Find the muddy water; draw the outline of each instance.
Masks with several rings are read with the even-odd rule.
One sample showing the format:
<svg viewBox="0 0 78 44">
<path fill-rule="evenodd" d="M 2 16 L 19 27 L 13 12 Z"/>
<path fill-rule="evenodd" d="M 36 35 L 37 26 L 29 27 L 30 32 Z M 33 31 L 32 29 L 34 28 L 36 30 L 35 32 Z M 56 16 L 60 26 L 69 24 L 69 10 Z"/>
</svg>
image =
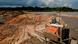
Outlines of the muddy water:
<svg viewBox="0 0 78 44">
<path fill-rule="evenodd" d="M 73 16 L 73 17 L 77 16 L 78 17 L 78 12 L 61 12 L 62 17 L 61 15 L 61 17 L 65 23 L 69 25 L 71 30 L 70 31 L 70 35 L 73 37 L 78 39 L 78 18 L 73 18 L 67 16 Z M 30 12 L 37 15 L 41 14 L 39 15 L 50 15 L 54 16 L 58 14 L 55 12 Z"/>
<path fill-rule="evenodd" d="M 62 17 L 62 18 L 65 22 L 67 24 L 70 26 L 70 33 L 71 37 L 77 38 L 78 40 L 78 18 L 74 18 L 66 17 Z M 68 15 L 69 17 L 70 15 L 74 17 L 77 16 L 78 16 L 78 12 L 70 12 L 66 13 L 62 13 Z"/>
</svg>

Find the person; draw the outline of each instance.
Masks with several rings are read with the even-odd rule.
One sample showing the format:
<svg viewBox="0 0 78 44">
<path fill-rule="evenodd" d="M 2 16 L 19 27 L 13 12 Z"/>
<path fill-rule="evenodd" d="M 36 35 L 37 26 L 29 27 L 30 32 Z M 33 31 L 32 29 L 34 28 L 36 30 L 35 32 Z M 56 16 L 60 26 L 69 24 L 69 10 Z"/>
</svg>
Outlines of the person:
<svg viewBox="0 0 78 44">
<path fill-rule="evenodd" d="M 56 19 L 57 18 L 53 17 L 51 23 L 52 24 L 53 22 L 53 24 L 57 23 Z"/>
<path fill-rule="evenodd" d="M 66 27 L 63 27 L 62 30 L 62 39 L 65 44 L 69 44 L 69 35 L 70 29 Z"/>
</svg>

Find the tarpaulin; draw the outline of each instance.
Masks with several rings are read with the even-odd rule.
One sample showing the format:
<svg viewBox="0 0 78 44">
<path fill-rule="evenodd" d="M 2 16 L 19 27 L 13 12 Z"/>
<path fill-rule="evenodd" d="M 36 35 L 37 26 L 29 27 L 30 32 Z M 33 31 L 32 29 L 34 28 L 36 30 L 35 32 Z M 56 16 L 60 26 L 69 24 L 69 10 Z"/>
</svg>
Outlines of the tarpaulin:
<svg viewBox="0 0 78 44">
<path fill-rule="evenodd" d="M 54 33 L 54 35 L 57 31 L 57 28 L 56 27 L 48 26 L 50 27 L 46 27 L 45 31 L 49 33 Z"/>
</svg>

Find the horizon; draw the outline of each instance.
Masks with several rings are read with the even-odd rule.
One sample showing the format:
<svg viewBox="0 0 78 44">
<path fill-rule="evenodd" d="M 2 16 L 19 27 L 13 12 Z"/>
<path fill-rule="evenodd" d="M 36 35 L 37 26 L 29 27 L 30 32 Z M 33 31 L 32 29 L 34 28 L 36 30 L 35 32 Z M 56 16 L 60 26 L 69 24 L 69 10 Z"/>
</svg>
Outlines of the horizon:
<svg viewBox="0 0 78 44">
<path fill-rule="evenodd" d="M 0 8 L 16 8 L 20 7 L 18 8 L 27 7 L 31 7 L 36 8 L 34 7 L 43 8 L 48 8 L 46 7 L 42 7 L 36 6 L 32 7 L 34 6 L 27 6 L 15 5 L 17 6 L 13 5 L 11 5 L 5 6 L 7 5 L 3 6 L 4 5 L 0 6 Z M 66 8 L 71 8 L 71 7 L 62 6 L 62 7 L 47 7 L 50 8 L 61 8 L 65 7 Z M 78 8 L 72 8 L 73 9 L 78 9 Z"/>
</svg>

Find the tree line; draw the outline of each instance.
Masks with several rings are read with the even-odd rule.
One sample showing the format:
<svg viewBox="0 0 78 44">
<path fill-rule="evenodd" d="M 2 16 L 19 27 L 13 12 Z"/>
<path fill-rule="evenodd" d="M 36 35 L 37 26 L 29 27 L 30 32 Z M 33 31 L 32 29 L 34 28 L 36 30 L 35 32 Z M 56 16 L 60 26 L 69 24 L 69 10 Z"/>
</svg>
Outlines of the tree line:
<svg viewBox="0 0 78 44">
<path fill-rule="evenodd" d="M 35 12 L 40 11 L 46 11 L 44 12 L 49 11 L 57 11 L 70 12 L 75 12 L 73 11 L 78 12 L 78 9 L 74 9 L 69 7 L 52 7 L 54 8 L 46 7 L 41 8 L 43 7 L 30 7 L 32 6 L 27 7 L 21 6 L 23 7 L 13 7 L 15 8 L 9 7 L 1 7 L 0 10 L 13 10 L 11 11 L 16 10 L 20 10 L 33 11 L 37 11 Z"/>
</svg>

